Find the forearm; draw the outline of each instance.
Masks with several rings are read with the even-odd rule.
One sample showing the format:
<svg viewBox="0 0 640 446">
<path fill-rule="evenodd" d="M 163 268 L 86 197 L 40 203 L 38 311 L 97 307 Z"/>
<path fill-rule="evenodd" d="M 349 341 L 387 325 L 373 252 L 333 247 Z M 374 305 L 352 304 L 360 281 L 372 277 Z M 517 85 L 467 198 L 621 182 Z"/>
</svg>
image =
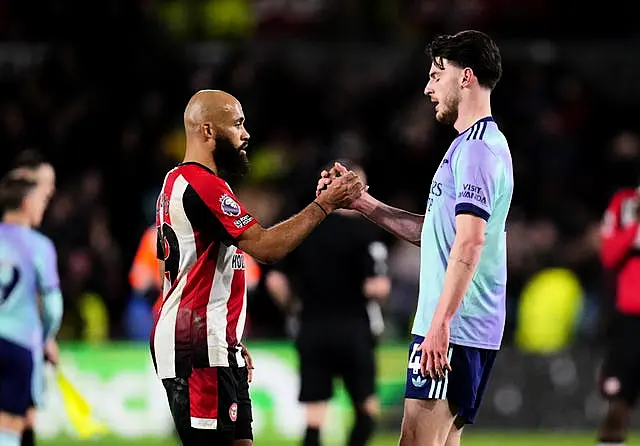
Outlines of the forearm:
<svg viewBox="0 0 640 446">
<path fill-rule="evenodd" d="M 273 263 L 279 261 L 294 249 L 323 221 L 326 216 L 319 206 L 314 203 L 311 203 L 297 214 L 289 219 L 262 231 L 259 237 L 240 240 L 239 247 L 244 251 L 251 255 L 257 260 L 263 263 Z"/>
<path fill-rule="evenodd" d="M 367 194 L 366 198 L 362 199 L 357 210 L 370 220 L 382 228 L 402 239 L 420 247 L 421 233 L 424 220 L 424 215 L 415 214 L 387 205 Z"/>
<path fill-rule="evenodd" d="M 443 288 L 434 316 L 435 323 L 449 323 L 458 309 L 467 291 L 479 262 L 483 246 L 483 243 L 459 241 L 457 239 L 453 244 L 448 262 Z"/>
<path fill-rule="evenodd" d="M 42 315 L 44 335 L 46 341 L 55 337 L 59 329 L 62 320 L 63 310 L 63 300 L 62 295 L 59 289 L 56 289 L 48 292 L 42 296 L 43 311 Z"/>
</svg>

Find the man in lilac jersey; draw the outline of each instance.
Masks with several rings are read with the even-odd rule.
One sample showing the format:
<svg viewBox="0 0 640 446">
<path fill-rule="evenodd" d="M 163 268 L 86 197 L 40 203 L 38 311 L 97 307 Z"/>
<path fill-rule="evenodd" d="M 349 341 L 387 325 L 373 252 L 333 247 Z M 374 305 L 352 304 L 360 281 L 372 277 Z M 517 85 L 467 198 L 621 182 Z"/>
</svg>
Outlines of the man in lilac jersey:
<svg viewBox="0 0 640 446">
<path fill-rule="evenodd" d="M 29 409 L 42 393 L 41 369 L 44 358 L 44 345 L 55 338 L 62 318 L 63 304 L 59 286 L 56 252 L 52 242 L 44 236 L 31 228 L 40 224 L 49 197 L 47 189 L 39 187 L 36 182 L 26 179 L 9 177 L 0 181 L 0 207 L 2 211 L 2 221 L 0 225 L 0 446 L 17 446 L 21 444 L 21 436 L 26 424 Z"/>
<path fill-rule="evenodd" d="M 512 163 L 508 143 L 491 116 L 490 95 L 502 75 L 500 52 L 496 44 L 485 34 L 475 31 L 464 31 L 456 34 L 437 37 L 427 48 L 432 63 L 425 93 L 435 105 L 436 119 L 455 128 L 459 133 L 447 151 L 431 182 L 425 215 L 414 214 L 386 205 L 365 193 L 351 205 L 375 223 L 401 238 L 421 247 L 420 289 L 417 310 L 412 330 L 413 338 L 409 351 L 404 413 L 400 446 L 459 446 L 463 425 L 474 422 L 502 339 L 505 315 L 506 271 L 506 222 L 513 191 Z M 318 194 L 335 176 L 347 171 L 337 163 L 329 172 L 324 171 L 318 185 Z"/>
</svg>

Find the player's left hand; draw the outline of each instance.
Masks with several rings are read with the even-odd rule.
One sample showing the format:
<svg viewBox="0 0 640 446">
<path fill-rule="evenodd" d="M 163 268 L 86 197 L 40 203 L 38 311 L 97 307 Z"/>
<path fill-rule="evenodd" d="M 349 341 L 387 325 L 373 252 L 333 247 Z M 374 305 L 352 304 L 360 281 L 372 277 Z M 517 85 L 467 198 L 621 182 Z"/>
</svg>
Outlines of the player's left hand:
<svg viewBox="0 0 640 446">
<path fill-rule="evenodd" d="M 433 323 L 419 349 L 422 352 L 420 365 L 421 367 L 422 376 L 432 378 L 430 379 L 444 378 L 447 371 L 451 371 L 451 367 L 448 360 L 448 355 L 450 328 L 448 323 L 444 322 Z"/>
<path fill-rule="evenodd" d="M 57 343 L 54 339 L 50 339 L 45 343 L 44 350 L 44 354 L 45 360 L 55 366 L 59 364 L 59 348 Z"/>
<path fill-rule="evenodd" d="M 251 383 L 253 378 L 253 373 L 254 367 L 253 360 L 248 350 L 244 344 L 240 343 L 239 345 L 241 348 L 241 352 L 242 356 L 245 361 L 248 371 L 248 382 Z"/>
</svg>

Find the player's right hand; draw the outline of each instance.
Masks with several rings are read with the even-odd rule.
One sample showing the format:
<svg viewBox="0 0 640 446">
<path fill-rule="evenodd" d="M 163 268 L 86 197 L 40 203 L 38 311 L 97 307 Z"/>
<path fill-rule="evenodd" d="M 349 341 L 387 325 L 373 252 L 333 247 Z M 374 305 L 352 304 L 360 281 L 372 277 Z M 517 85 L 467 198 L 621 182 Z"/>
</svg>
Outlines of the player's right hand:
<svg viewBox="0 0 640 446">
<path fill-rule="evenodd" d="M 339 208 L 348 208 L 354 201 L 358 199 L 366 188 L 359 177 L 353 171 L 346 171 L 343 175 L 341 172 L 339 177 L 334 177 L 323 192 L 318 195 L 317 201 L 321 204 L 323 208 L 330 212 Z"/>
</svg>

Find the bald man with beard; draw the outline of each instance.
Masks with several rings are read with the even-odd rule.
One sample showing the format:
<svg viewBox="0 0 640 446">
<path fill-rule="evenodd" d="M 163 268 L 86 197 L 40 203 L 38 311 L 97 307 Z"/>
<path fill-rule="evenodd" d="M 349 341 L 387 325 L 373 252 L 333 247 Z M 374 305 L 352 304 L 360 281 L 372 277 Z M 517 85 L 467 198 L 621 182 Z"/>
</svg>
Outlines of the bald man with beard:
<svg viewBox="0 0 640 446">
<path fill-rule="evenodd" d="M 224 178 L 243 175 L 248 171 L 247 149 L 249 138 L 241 105 L 233 96 L 218 90 L 198 91 L 188 103 L 184 115 L 186 149 L 184 161 L 166 175 L 156 208 L 156 221 L 161 279 L 163 283 L 163 301 L 151 333 L 151 351 L 155 369 L 165 388 L 178 435 L 185 446 L 216 445 L 252 445 L 252 416 L 248 385 L 249 371 L 243 355 L 241 342 L 246 316 L 245 252 L 260 262 L 271 263 L 280 260 L 295 248 L 334 210 L 349 206 L 366 189 L 355 173 L 347 172 L 338 178 L 318 197 L 296 215 L 270 228 L 264 228 L 240 203 Z"/>
</svg>

